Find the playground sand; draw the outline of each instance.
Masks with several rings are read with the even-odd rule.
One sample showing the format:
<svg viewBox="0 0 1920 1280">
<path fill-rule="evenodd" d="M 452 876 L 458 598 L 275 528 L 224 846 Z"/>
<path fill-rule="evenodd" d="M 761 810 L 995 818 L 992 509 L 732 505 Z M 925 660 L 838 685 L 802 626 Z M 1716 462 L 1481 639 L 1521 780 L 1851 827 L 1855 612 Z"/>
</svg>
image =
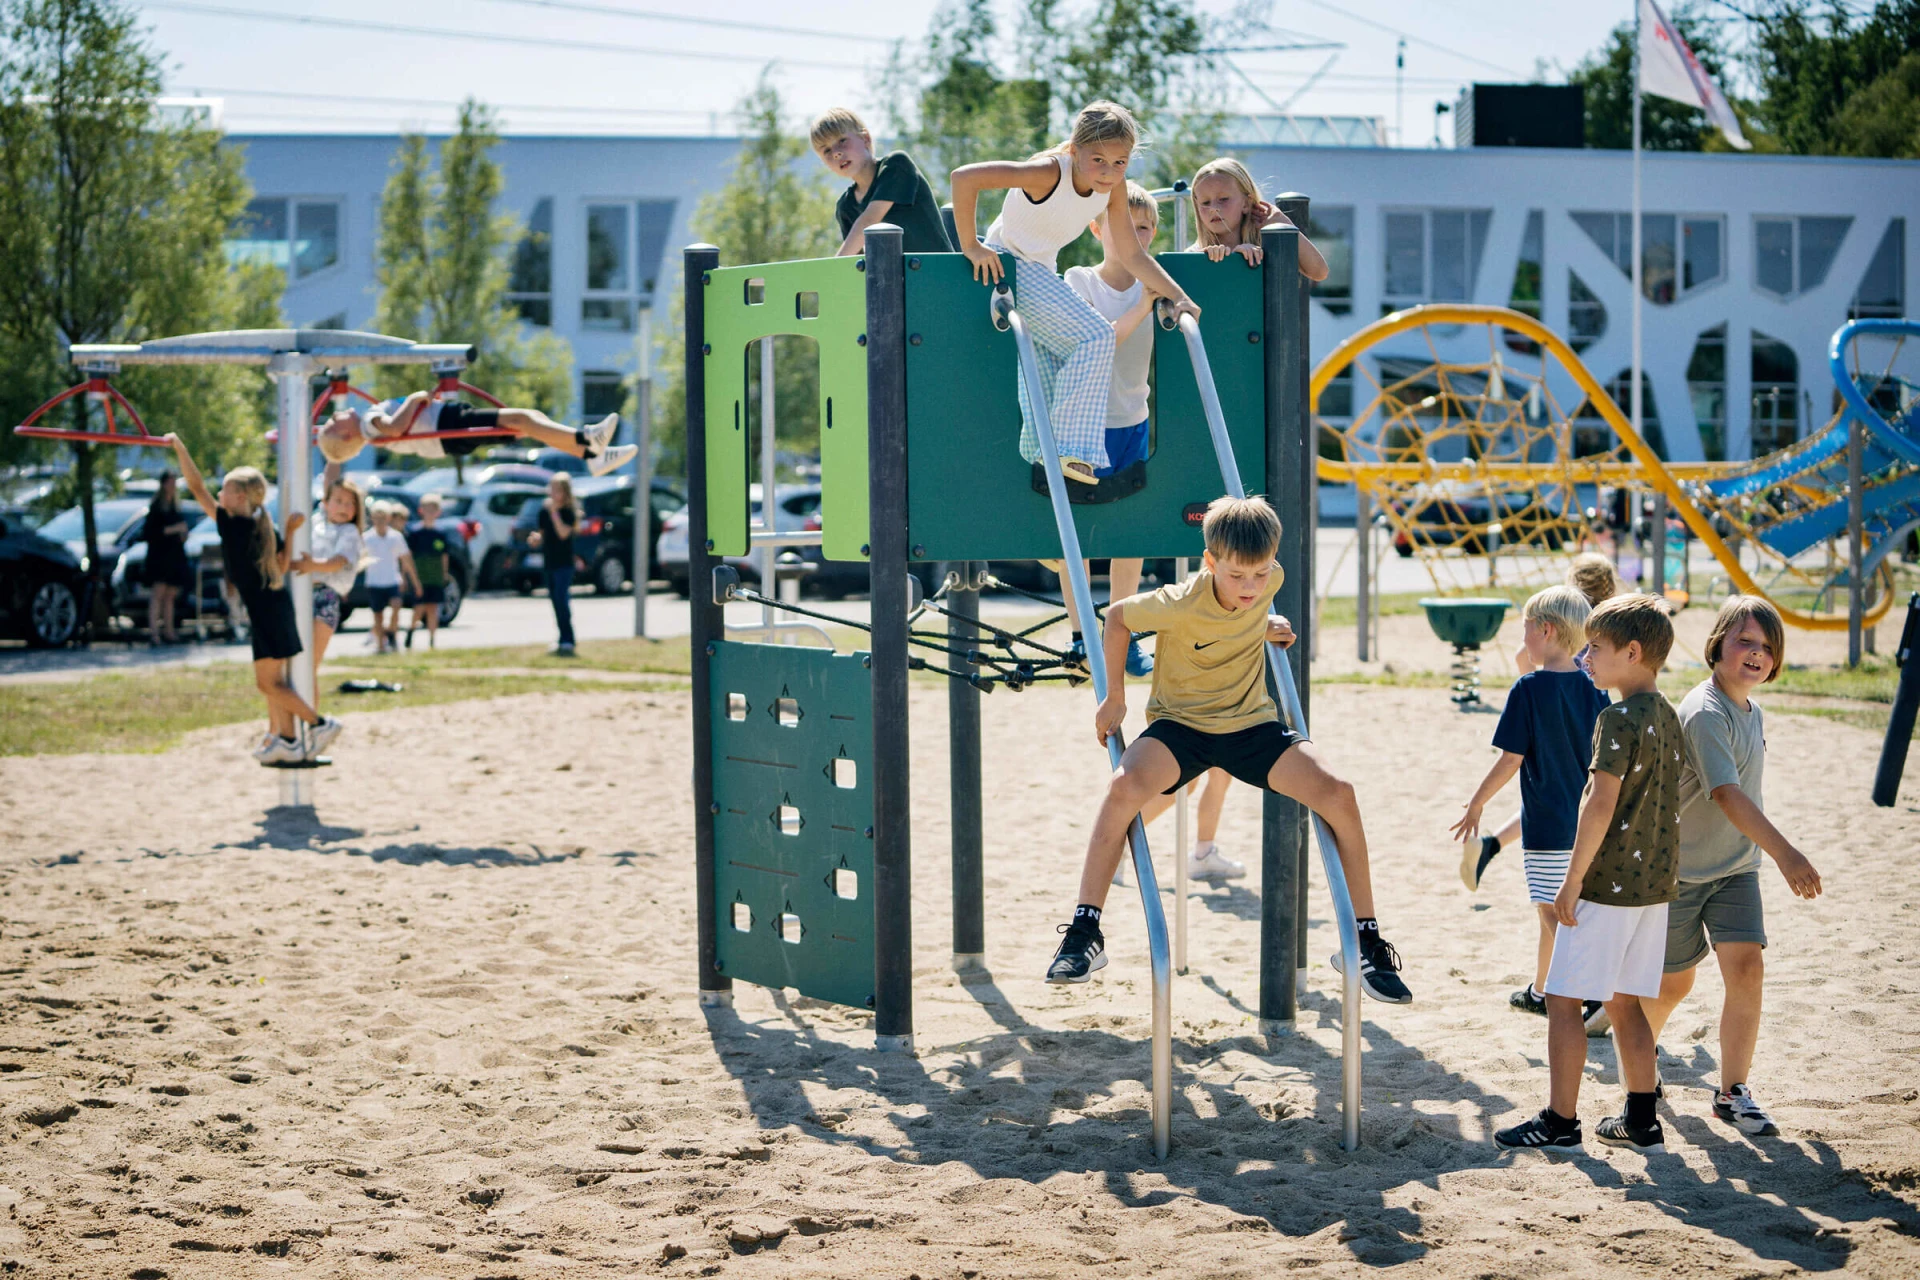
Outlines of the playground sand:
<svg viewBox="0 0 1920 1280">
<path fill-rule="evenodd" d="M 1794 902 L 1769 870 L 1769 1007 L 1754 1080 L 1786 1136 L 1750 1143 L 1709 1117 L 1719 986 L 1710 966 L 1667 1034 L 1668 1154 L 1496 1155 L 1486 1135 L 1542 1104 L 1546 1026 L 1505 1006 L 1529 966 L 1534 926 L 1516 859 L 1501 858 L 1477 897 L 1461 889 L 1444 827 L 1486 763 L 1491 717 L 1455 714 L 1437 690 L 1321 687 L 1313 709 L 1330 757 L 1357 781 L 1374 842 L 1383 924 L 1405 958 L 1415 1006 L 1367 1005 L 1364 1148 L 1339 1150 L 1336 941 L 1317 882 L 1299 1032 L 1270 1051 L 1254 1034 L 1258 897 L 1254 888 L 1206 889 L 1192 899 L 1192 973 L 1176 983 L 1174 1156 L 1156 1166 L 1147 1141 L 1149 993 L 1135 891 L 1115 891 L 1111 965 L 1089 988 L 1051 989 L 1038 980 L 1072 895 L 1082 836 L 1103 775 L 1084 690 L 995 695 L 986 706 L 990 979 L 961 984 L 949 971 L 943 691 L 915 687 L 917 1057 L 874 1055 L 866 1015 L 743 986 L 735 1010 L 704 1017 L 693 999 L 694 902 L 685 694 L 582 691 L 351 716 L 313 820 L 264 813 L 276 781 L 245 757 L 251 727 L 207 731 L 165 755 L 0 759 L 0 1263 L 10 1275 L 83 1277 L 709 1275 L 953 1277 L 1358 1274 L 1403 1264 L 1434 1276 L 1920 1274 L 1920 859 L 1914 782 L 1895 811 L 1865 801 L 1877 742 L 1864 731 L 1794 715 L 1771 716 L 1768 811 L 1813 854 L 1830 889 L 1817 903 Z M 1611 1042 L 1595 1041 L 1581 1108 L 1589 1128 L 1620 1101 Z M 1237 788 L 1222 839 L 1235 856 L 1255 855 L 1258 804 Z M 1153 832 L 1166 867 L 1171 818 Z"/>
</svg>

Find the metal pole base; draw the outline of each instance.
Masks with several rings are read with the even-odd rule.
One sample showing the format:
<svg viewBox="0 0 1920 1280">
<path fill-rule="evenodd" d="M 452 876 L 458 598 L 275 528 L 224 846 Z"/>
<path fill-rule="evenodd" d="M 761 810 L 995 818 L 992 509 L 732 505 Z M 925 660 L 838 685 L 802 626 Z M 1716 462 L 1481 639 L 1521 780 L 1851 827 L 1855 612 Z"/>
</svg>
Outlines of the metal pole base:
<svg viewBox="0 0 1920 1280">
<path fill-rule="evenodd" d="M 312 808 L 315 800 L 315 780 L 310 770 L 282 770 L 279 777 L 279 806 L 283 808 L 290 807 Z"/>
<path fill-rule="evenodd" d="M 1292 1037 L 1297 1031 L 1297 1021 L 1290 1019 L 1259 1019 L 1259 1030 L 1261 1035 L 1270 1039 Z"/>
<path fill-rule="evenodd" d="M 986 973 L 988 969 L 984 953 L 966 953 L 954 952 L 952 956 L 952 967 L 956 973 L 968 974 L 979 973 Z"/>
<path fill-rule="evenodd" d="M 701 991 L 699 995 L 699 1006 L 703 1008 L 732 1008 L 734 1003 L 734 994 L 730 991 Z"/>
<path fill-rule="evenodd" d="M 878 1053 L 902 1053 L 910 1056 L 915 1053 L 914 1036 L 910 1033 L 903 1035 L 875 1035 L 875 1048 Z"/>
</svg>

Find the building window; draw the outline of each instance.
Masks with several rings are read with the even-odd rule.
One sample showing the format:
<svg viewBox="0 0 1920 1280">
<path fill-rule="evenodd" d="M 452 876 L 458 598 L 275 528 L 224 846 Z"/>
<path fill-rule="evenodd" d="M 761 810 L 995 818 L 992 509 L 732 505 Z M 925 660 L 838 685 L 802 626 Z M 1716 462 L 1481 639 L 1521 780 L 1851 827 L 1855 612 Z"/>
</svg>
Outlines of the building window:
<svg viewBox="0 0 1920 1280">
<path fill-rule="evenodd" d="M 1607 313 L 1604 305 L 1577 274 L 1569 270 L 1568 276 L 1569 298 L 1569 344 L 1576 353 L 1582 352 L 1599 340 L 1604 335 L 1607 325 Z"/>
<path fill-rule="evenodd" d="M 340 205 L 338 201 L 264 198 L 251 201 L 226 242 L 229 262 L 263 262 L 287 270 L 290 280 L 306 279 L 336 265 L 340 259 Z"/>
<path fill-rule="evenodd" d="M 1717 215 L 1687 216 L 1665 213 L 1642 214 L 1642 296 L 1662 305 L 1719 281 L 1724 275 L 1724 220 Z M 1572 218 L 1624 275 L 1631 276 L 1632 246 L 1632 214 L 1621 212 L 1574 212 Z"/>
<path fill-rule="evenodd" d="M 1899 318 L 1905 316 L 1904 279 L 1905 275 L 1904 240 L 1905 218 L 1892 218 L 1863 276 L 1849 309 L 1849 318 Z"/>
<path fill-rule="evenodd" d="M 1430 209 L 1386 212 L 1384 227 L 1386 277 L 1382 313 L 1425 302 L 1470 301 L 1490 223 L 1491 210 Z"/>
<path fill-rule="evenodd" d="M 1319 395 L 1315 405 L 1318 418 L 1343 421 L 1351 419 L 1353 412 L 1355 378 L 1353 365 L 1349 364 L 1333 377 Z"/>
<path fill-rule="evenodd" d="M 1790 298 L 1821 286 L 1852 222 L 1852 217 L 1759 217 L 1755 219 L 1755 286 L 1779 298 Z"/>
<path fill-rule="evenodd" d="M 622 411 L 626 397 L 626 384 L 622 374 L 616 371 L 588 370 L 581 373 L 581 411 L 583 422 L 594 423 L 608 414 Z"/>
<path fill-rule="evenodd" d="M 1572 421 L 1574 456 L 1583 457 L 1607 453 L 1620 444 L 1614 429 L 1594 406 L 1590 399 L 1582 402 Z M 1649 376 L 1642 371 L 1642 418 L 1640 426 L 1642 438 L 1661 459 L 1668 455 Z M 1605 390 L 1623 416 L 1631 420 L 1631 370 L 1623 369 L 1605 384 Z"/>
<path fill-rule="evenodd" d="M 1539 320 L 1543 318 L 1542 288 L 1544 253 L 1544 218 L 1541 210 L 1529 211 L 1508 302 L 1510 308 Z M 1539 345 L 1522 334 L 1509 331 L 1503 336 L 1507 347 L 1520 354 L 1537 355 Z"/>
<path fill-rule="evenodd" d="M 673 203 L 669 201 L 592 203 L 586 207 L 587 237 L 585 295 L 582 302 L 581 325 L 582 329 L 627 332 L 634 330 L 638 308 L 650 303 L 671 222 Z"/>
<path fill-rule="evenodd" d="M 507 300 L 524 322 L 546 328 L 552 324 L 552 303 L 551 280 L 553 200 L 544 196 L 536 202 L 523 233 L 516 246 L 511 267 Z"/>
<path fill-rule="evenodd" d="M 1789 345 L 1756 330 L 1752 332 L 1751 367 L 1752 407 L 1751 424 L 1751 456 L 1757 457 L 1791 445 L 1799 437 L 1797 358 Z"/>
<path fill-rule="evenodd" d="M 1686 370 L 1692 410 L 1697 424 L 1705 459 L 1723 462 L 1726 458 L 1726 343 L 1727 329 L 1724 324 L 1700 333 Z"/>
<path fill-rule="evenodd" d="M 1350 205 L 1311 209 L 1307 234 L 1326 259 L 1329 272 L 1327 278 L 1312 285 L 1311 293 L 1333 315 L 1347 315 L 1352 308 L 1352 266 L 1354 211 Z"/>
</svg>

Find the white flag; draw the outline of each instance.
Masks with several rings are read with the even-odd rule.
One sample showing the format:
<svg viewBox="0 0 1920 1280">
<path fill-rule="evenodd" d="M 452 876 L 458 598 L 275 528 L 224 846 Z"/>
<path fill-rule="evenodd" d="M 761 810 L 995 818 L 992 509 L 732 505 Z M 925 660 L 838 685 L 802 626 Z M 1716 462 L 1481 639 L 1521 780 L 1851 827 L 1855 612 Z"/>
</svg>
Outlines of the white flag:
<svg viewBox="0 0 1920 1280">
<path fill-rule="evenodd" d="M 1642 91 L 1703 109 L 1732 146 L 1743 151 L 1752 146 L 1744 137 L 1738 121 L 1727 100 L 1674 27 L 1653 0 L 1638 0 L 1640 23 L 1639 45 L 1640 85 Z"/>
</svg>

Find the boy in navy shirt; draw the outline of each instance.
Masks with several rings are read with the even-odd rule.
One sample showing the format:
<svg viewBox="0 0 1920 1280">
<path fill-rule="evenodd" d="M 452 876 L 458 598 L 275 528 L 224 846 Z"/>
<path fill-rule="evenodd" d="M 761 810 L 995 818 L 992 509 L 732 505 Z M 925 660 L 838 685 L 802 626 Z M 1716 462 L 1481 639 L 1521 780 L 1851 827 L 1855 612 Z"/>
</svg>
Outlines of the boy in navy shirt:
<svg viewBox="0 0 1920 1280">
<path fill-rule="evenodd" d="M 902 245 L 906 254 L 952 253 L 939 203 L 911 157 L 900 149 L 876 157 L 870 132 L 851 108 L 834 107 L 815 120 L 810 131 L 811 147 L 830 171 L 850 182 L 836 203 L 836 219 L 842 243 L 836 254 L 844 256 L 863 252 L 865 229 L 883 220 L 903 230 Z"/>
<path fill-rule="evenodd" d="M 1524 645 L 1535 667 L 1512 686 L 1492 740 L 1501 753 L 1451 829 L 1456 838 L 1465 841 L 1466 859 L 1478 856 L 1477 833 L 1485 805 L 1518 773 L 1521 781 L 1523 859 L 1529 895 L 1539 914 L 1539 937 L 1534 981 L 1510 997 L 1511 1006 L 1522 1011 L 1545 1015 L 1543 990 L 1557 926 L 1553 904 L 1570 864 L 1596 721 L 1609 702 L 1573 657 L 1586 644 L 1586 626 L 1592 608 L 1583 592 L 1562 584 L 1537 593 L 1524 605 Z M 1583 1013 L 1590 1035 L 1605 1030 L 1606 1012 L 1596 999 L 1585 1003 Z"/>
</svg>

